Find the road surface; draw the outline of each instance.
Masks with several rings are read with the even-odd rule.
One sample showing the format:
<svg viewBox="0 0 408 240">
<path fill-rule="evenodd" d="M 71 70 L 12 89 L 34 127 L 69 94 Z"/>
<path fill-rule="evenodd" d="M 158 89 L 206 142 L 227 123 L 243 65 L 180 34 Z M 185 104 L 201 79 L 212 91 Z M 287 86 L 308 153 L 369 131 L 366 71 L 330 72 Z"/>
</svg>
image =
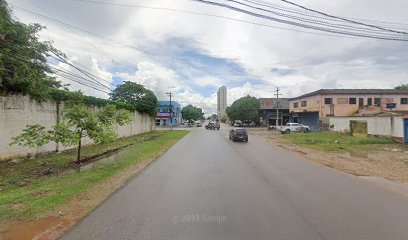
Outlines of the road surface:
<svg viewBox="0 0 408 240">
<path fill-rule="evenodd" d="M 228 139 L 227 129 L 215 130 L 195 129 L 123 188 L 117 192 L 64 235 L 61 239 L 184 239 L 188 240 L 201 239 L 280 239 L 381 240 L 385 239 L 398 240 L 408 239 L 408 197 L 377 186 L 371 183 L 300 158 L 294 154 L 273 146 L 259 138 L 249 135 L 249 143 L 234 143 Z"/>
</svg>

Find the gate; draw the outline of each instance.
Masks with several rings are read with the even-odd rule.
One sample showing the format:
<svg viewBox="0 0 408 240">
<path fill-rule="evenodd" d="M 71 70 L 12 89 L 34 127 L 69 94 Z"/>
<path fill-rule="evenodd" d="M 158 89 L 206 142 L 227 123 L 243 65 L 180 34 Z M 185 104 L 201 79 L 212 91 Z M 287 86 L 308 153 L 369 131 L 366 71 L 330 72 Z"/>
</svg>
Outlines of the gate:
<svg viewBox="0 0 408 240">
<path fill-rule="evenodd" d="M 358 137 L 366 137 L 368 136 L 367 125 L 367 121 L 355 121 L 351 120 L 350 123 L 350 130 L 352 135 Z"/>
</svg>

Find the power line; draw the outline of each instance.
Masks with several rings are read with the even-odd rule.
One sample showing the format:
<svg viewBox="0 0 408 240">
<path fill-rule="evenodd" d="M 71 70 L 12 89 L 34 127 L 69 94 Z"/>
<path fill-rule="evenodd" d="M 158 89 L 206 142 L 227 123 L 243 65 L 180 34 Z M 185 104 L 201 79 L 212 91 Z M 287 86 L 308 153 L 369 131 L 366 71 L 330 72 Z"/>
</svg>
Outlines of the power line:
<svg viewBox="0 0 408 240">
<path fill-rule="evenodd" d="M 69 29 L 69 31 L 78 36 L 86 42 L 95 49 L 105 55 L 105 57 L 110 58 L 110 57 L 105 54 L 102 48 L 98 48 L 97 46 L 87 39 L 88 38 L 83 37 L 81 33 L 76 33 L 71 29 Z M 56 17 L 53 14 L 41 6 L 39 2 L 38 4 L 36 0 L 35 0 L 31 2 L 39 8 L 39 9 L 47 14 L 52 17 Z M 76 61 L 72 60 L 74 62 L 75 62 L 80 65 L 95 73 L 97 72 L 84 65 Z M 101 78 L 99 79 L 104 79 L 102 78 Z M 98 72 L 97 74 L 99 74 Z"/>
<path fill-rule="evenodd" d="M 299 27 L 305 28 L 332 33 L 352 36 L 375 39 L 387 40 L 402 41 L 408 41 L 405 35 L 400 37 L 388 36 L 381 36 L 370 34 L 365 33 L 365 34 L 357 32 L 352 32 L 344 30 L 340 30 L 330 27 L 324 27 L 317 25 L 318 26 L 293 21 L 264 15 L 240 8 L 232 6 L 227 4 L 210 1 L 204 0 L 190 0 L 210 5 L 212 5 L 228 9 L 246 14 L 252 16 L 269 20 L 276 22 L 282 23 Z"/>
<path fill-rule="evenodd" d="M 86 78 L 74 73 L 68 72 L 59 68 L 58 67 L 49 65 L 48 67 L 51 69 L 51 74 L 53 74 L 63 78 L 63 79 L 71 81 L 95 90 L 103 93 L 110 94 L 110 92 L 108 92 L 95 85 L 95 83 Z M 152 102 L 147 102 L 144 100 L 134 100 L 134 101 L 137 105 L 135 106 L 139 107 L 141 106 L 151 108 L 151 107 L 155 107 L 157 106 L 151 103 Z M 22 59 L 21 59 L 15 56 L 11 57 L 10 56 L 6 56 L 6 57 L 30 64 L 34 64 L 35 63 Z M 125 102 L 121 102 L 119 103 L 123 103 Z"/>
<path fill-rule="evenodd" d="M 373 33 L 385 35 L 390 33 L 384 33 L 377 29 L 372 29 L 365 27 L 361 27 L 349 25 L 345 25 L 343 20 L 341 23 L 326 22 L 329 20 L 329 21 L 333 21 L 333 19 L 327 18 L 325 18 L 321 16 L 310 16 L 317 19 L 314 19 L 295 16 L 291 14 L 274 11 L 254 6 L 248 4 L 233 0 L 225 0 L 227 1 L 235 3 L 247 7 L 266 12 L 282 17 L 310 23 L 312 24 L 316 24 L 347 30 L 361 31 L 371 33 Z M 249 0 L 243 0 L 246 2 L 260 6 L 265 6 L 270 8 L 279 10 L 278 8 L 272 7 L 269 6 L 258 2 L 256 2 Z"/>
<path fill-rule="evenodd" d="M 395 33 L 404 34 L 408 34 L 407 32 L 398 31 L 391 29 L 385 28 L 370 24 L 366 24 L 361 22 L 356 21 L 341 17 L 337 16 L 336 16 L 319 11 L 294 3 L 286 0 L 281 0 L 281 1 L 306 10 L 332 18 L 339 19 L 348 22 L 356 24 L 374 28 Z"/>
<path fill-rule="evenodd" d="M 326 31 L 335 33 L 351 35 L 363 37 L 367 37 L 380 39 L 391 40 L 399 40 L 398 38 L 396 39 L 395 36 L 388 36 L 384 37 L 382 36 L 362 34 L 358 32 L 351 32 L 346 30 L 353 30 L 349 29 L 343 30 L 345 28 L 340 26 L 326 23 L 326 27 L 321 26 L 323 22 L 318 23 L 320 24 L 313 23 L 317 25 L 318 26 L 305 24 L 302 22 L 295 22 L 283 19 L 276 18 L 263 15 L 229 5 L 216 2 L 196 0 L 194 1 L 202 2 L 213 5 L 220 6 L 232 9 L 232 10 L 242 12 L 254 16 L 265 18 L 270 20 L 279 22 L 292 25 L 308 28 L 322 31 Z M 276 14 L 282 17 L 288 17 L 294 19 L 290 15 L 284 14 L 278 14 L 275 12 L 271 11 L 261 8 L 252 6 L 247 4 L 232 0 L 226 0 L 227 2 L 231 2 L 255 9 L 272 13 Z M 297 18 L 297 20 L 301 20 L 305 21 L 306 20 Z M 382 33 L 375 32 L 375 34 L 384 34 Z M 342 30 L 336 29 L 334 28 L 343 28 Z M 306 22 L 312 23 L 310 20 Z M 406 38 L 403 40 L 408 41 Z"/>
<path fill-rule="evenodd" d="M 191 11 L 181 10 L 168 8 L 160 7 L 152 7 L 139 5 L 129 4 L 125 4 L 108 2 L 104 2 L 88 0 L 71 0 L 69 1 L 80 2 L 89 3 L 103 5 L 108 5 L 124 7 L 142 8 L 146 9 L 155 10 L 162 10 L 186 13 L 197 15 L 216 17 L 219 17 L 235 21 L 245 22 L 251 24 L 259 25 L 262 26 L 266 26 L 263 24 L 259 24 L 246 21 L 237 19 L 233 19 L 226 17 L 219 16 L 210 14 L 200 13 L 195 12 Z M 332 27 L 338 26 L 336 27 L 341 27 L 341 25 L 328 24 Z M 351 27 L 349 26 L 344 26 L 343 24 L 343 28 L 348 29 Z M 370 30 L 362 28 L 361 29 L 361 30 L 366 31 L 370 31 Z M 285 14 L 286 17 L 289 17 L 293 18 L 293 16 L 289 16 Z M 243 4 L 242 3 L 234 1 L 230 1 L 233 2 L 237 2 L 235 3 Z M 303 19 L 304 21 L 310 21 L 312 20 Z M 269 25 L 269 27 L 275 27 L 273 26 Z M 287 30 L 292 30 L 290 29 L 284 29 Z M 298 19 L 298 20 L 302 20 L 302 19 Z M 329 23 L 325 23 L 326 25 Z M 276 27 L 274 28 L 278 28 L 280 27 Z M 312 32 L 308 32 L 306 33 L 310 33 Z M 319 21 L 322 23 L 324 22 Z"/>
<path fill-rule="evenodd" d="M 282 11 L 284 11 L 304 16 L 307 16 L 317 18 L 321 18 L 326 20 L 330 20 L 342 22 L 342 20 L 329 18 L 330 17 L 321 16 L 323 15 L 307 11 L 302 11 L 297 8 L 292 8 L 274 3 L 267 2 L 259 0 L 250 0 L 256 2 L 261 5 L 264 6 Z M 350 17 L 344 17 L 342 18 L 346 18 L 359 21 L 375 23 L 376 25 L 380 24 L 380 26 L 383 26 L 392 27 L 396 29 L 408 30 L 408 23 L 401 23 L 386 21 L 382 21 L 366 19 Z"/>
<path fill-rule="evenodd" d="M 92 74 L 70 63 L 66 60 L 60 56 L 58 54 L 54 53 L 55 57 L 51 55 L 54 59 L 58 60 L 72 67 L 82 73 L 86 76 L 91 79 L 96 83 L 103 87 L 107 88 L 108 90 L 112 91 L 112 89 L 94 78 L 96 76 Z"/>
<path fill-rule="evenodd" d="M 77 79 L 83 80 L 84 81 L 88 84 L 92 85 L 98 88 L 100 88 L 101 87 L 94 82 L 90 80 L 79 75 L 71 72 L 66 71 L 66 69 L 63 69 L 52 66 L 49 67 L 53 70 L 54 75 L 56 73 L 58 73 L 65 76 L 73 77 Z"/>
<path fill-rule="evenodd" d="M 183 61 L 167 57 L 155 52 L 142 49 L 126 43 L 121 42 L 112 38 L 99 34 L 71 25 L 60 20 L 43 15 L 25 8 L 15 5 L 12 6 L 35 15 L 45 18 L 63 25 L 89 34 L 100 38 L 106 39 L 110 41 L 129 48 L 134 49 L 140 52 L 141 52 L 158 57 L 169 62 L 183 64 L 181 65 L 186 65 Z M 216 77 L 220 79 L 226 80 L 226 78 L 220 76 L 208 71 L 204 70 L 200 67 L 193 65 L 190 64 L 190 67 L 207 74 Z"/>
<path fill-rule="evenodd" d="M 51 52 L 56 56 L 54 56 L 50 54 L 46 54 L 47 57 L 49 57 L 53 58 L 61 63 L 65 64 L 72 67 L 84 75 L 89 78 L 88 81 L 90 80 L 94 83 L 96 83 L 101 86 L 106 88 L 111 91 L 112 91 L 112 89 L 104 84 L 98 81 L 97 79 L 99 79 L 106 82 L 106 83 L 111 84 L 111 81 L 109 81 L 93 74 L 69 62 L 64 58 L 62 57 L 57 53 Z M 26 61 L 22 59 L 20 59 L 14 56 L 13 59 L 32 64 L 35 64 L 35 62 Z M 21 46 L 14 46 L 14 48 L 18 48 L 21 50 L 26 50 Z M 49 64 L 45 67 L 58 66 L 53 64 Z M 66 69 L 65 69 L 65 70 L 69 71 Z"/>
<path fill-rule="evenodd" d="M 104 2 L 88 0 L 69 0 L 69 1 L 89 3 L 93 4 L 104 5 L 108 5 L 124 7 L 140 8 L 144 9 L 155 10 L 160 10 L 167 11 L 176 12 L 195 15 L 202 16 L 218 18 L 226 20 L 234 21 L 253 25 L 277 29 L 290 31 L 297 32 L 319 35 L 335 37 L 338 37 L 338 35 L 332 34 L 323 33 L 306 31 L 295 29 L 287 28 L 276 26 L 260 23 L 234 18 L 223 16 L 213 14 L 203 13 L 196 12 L 192 11 L 176 9 L 160 7 L 155 7 L 139 5 L 129 4 L 124 4 L 108 2 Z M 348 38 L 355 38 L 352 36 L 341 36 Z"/>
</svg>

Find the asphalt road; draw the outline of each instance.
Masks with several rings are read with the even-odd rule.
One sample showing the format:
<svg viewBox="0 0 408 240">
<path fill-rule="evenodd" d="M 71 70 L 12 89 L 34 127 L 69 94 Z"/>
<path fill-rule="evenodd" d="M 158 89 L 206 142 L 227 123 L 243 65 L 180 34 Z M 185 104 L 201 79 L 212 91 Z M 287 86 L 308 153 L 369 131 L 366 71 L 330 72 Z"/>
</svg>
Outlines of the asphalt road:
<svg viewBox="0 0 408 240">
<path fill-rule="evenodd" d="M 160 158 L 141 173 L 64 235 L 62 239 L 192 239 L 277 239 L 384 240 L 408 240 L 408 197 L 377 186 L 369 182 L 336 171 L 302 159 L 294 154 L 273 146 L 256 137 L 249 136 L 249 143 L 234 143 L 228 139 L 227 130 L 215 131 L 201 129 L 195 129 Z"/>
</svg>

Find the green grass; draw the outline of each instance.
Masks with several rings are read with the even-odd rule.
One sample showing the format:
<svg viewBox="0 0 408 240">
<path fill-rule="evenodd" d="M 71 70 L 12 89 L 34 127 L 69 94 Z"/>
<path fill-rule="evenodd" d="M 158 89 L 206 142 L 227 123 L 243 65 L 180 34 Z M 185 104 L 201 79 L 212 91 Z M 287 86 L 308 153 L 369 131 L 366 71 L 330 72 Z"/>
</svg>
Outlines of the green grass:
<svg viewBox="0 0 408 240">
<path fill-rule="evenodd" d="M 153 159 L 160 155 L 188 133 L 187 131 L 157 131 L 140 135 L 116 141 L 109 144 L 88 146 L 84 148 L 84 156 L 89 157 L 103 153 L 107 150 L 125 146 L 131 144 L 127 147 L 126 152 L 121 160 L 114 163 L 106 164 L 86 171 L 80 172 L 65 176 L 59 176 L 55 174 L 46 176 L 37 173 L 44 167 L 40 162 L 47 161 L 55 168 L 60 170 L 69 169 L 71 162 L 75 157 L 75 151 L 69 151 L 59 154 L 50 154 L 32 159 L 28 159 L 18 164 L 1 166 L 2 172 L 7 174 L 1 178 L 1 183 L 3 187 L 0 194 L 0 220 L 15 219 L 30 219 L 41 215 L 61 204 L 66 202 L 78 194 L 87 190 L 96 184 L 105 181 L 120 171 L 125 169 L 131 165 L 140 163 L 146 160 Z M 19 184 L 10 184 L 17 183 L 23 178 L 27 185 L 20 187 Z M 34 171 L 38 172 L 35 174 L 31 173 Z"/>
<path fill-rule="evenodd" d="M 343 151 L 356 152 L 364 150 L 375 150 L 378 146 L 378 144 L 391 144 L 394 142 L 389 139 L 378 138 L 364 137 L 355 137 L 348 135 L 340 133 L 330 132 L 323 132 L 319 133 L 295 133 L 287 134 L 283 135 L 283 138 L 290 141 L 295 144 L 308 147 L 326 151 Z"/>
</svg>

